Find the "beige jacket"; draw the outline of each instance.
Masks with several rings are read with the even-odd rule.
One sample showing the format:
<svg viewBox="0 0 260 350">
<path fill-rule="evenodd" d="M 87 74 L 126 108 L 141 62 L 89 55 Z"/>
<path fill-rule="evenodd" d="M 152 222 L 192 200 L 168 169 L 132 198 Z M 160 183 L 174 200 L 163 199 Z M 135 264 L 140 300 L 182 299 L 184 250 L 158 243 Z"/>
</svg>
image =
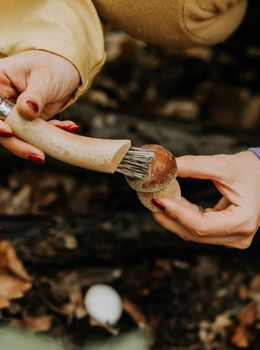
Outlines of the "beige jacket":
<svg viewBox="0 0 260 350">
<path fill-rule="evenodd" d="M 238 27 L 246 11 L 247 0 L 91 0 L 9 0 L 1 2 L 0 29 L 0 55 L 4 57 L 23 51 L 33 49 L 43 49 L 57 54 L 66 58 L 75 65 L 81 75 L 81 85 L 78 89 L 71 103 L 79 96 L 88 89 L 95 75 L 101 68 L 105 60 L 105 54 L 103 33 L 100 18 L 124 30 L 136 38 L 169 48 L 179 49 L 191 46 L 215 44 L 224 40 Z"/>
</svg>

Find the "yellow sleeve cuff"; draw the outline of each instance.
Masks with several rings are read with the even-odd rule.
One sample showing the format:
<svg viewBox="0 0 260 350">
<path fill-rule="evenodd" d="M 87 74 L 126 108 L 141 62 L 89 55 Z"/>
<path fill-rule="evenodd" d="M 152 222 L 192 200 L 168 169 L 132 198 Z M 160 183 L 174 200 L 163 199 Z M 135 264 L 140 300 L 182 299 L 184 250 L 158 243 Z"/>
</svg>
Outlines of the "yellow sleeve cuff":
<svg viewBox="0 0 260 350">
<path fill-rule="evenodd" d="M 89 88 L 94 77 L 101 68 L 105 61 L 104 38 L 102 26 L 95 8 L 91 0 L 79 0 L 75 1 L 67 0 L 39 0 L 35 1 L 27 0 L 9 0 L 1 5 L 0 36 L 0 56 L 5 57 L 24 51 L 31 50 L 41 50 L 48 51 L 63 57 L 72 63 L 78 71 L 81 79 L 81 84 L 75 92 L 73 97 L 66 106 L 72 103 Z"/>
</svg>

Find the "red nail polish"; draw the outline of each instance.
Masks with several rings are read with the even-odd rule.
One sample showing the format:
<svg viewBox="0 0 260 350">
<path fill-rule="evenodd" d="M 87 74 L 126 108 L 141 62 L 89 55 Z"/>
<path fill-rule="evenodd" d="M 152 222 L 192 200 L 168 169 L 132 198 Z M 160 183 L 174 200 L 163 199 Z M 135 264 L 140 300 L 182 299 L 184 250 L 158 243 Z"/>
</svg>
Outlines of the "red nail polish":
<svg viewBox="0 0 260 350">
<path fill-rule="evenodd" d="M 7 132 L 7 131 L 0 130 L 0 137 L 11 137 L 14 135 L 10 132 Z"/>
<path fill-rule="evenodd" d="M 154 205 L 158 208 L 163 211 L 165 211 L 165 207 L 163 203 L 159 200 L 154 198 L 151 199 L 153 200 L 151 200 Z"/>
<path fill-rule="evenodd" d="M 79 126 L 75 125 L 71 125 L 67 126 L 65 125 L 62 125 L 58 126 L 59 128 L 66 131 L 70 132 L 74 133 L 72 132 L 77 132 L 79 130 Z"/>
<path fill-rule="evenodd" d="M 67 130 L 70 132 L 77 132 L 79 130 L 79 126 L 75 125 L 71 125 L 67 127 Z"/>
<path fill-rule="evenodd" d="M 39 109 L 38 105 L 34 102 L 30 100 L 29 100 L 26 102 L 29 107 L 36 113 L 40 110 Z"/>
<path fill-rule="evenodd" d="M 35 154 L 31 154 L 28 156 L 28 160 L 30 160 L 36 163 L 37 164 L 41 165 L 45 162 L 44 161 L 39 155 Z"/>
</svg>

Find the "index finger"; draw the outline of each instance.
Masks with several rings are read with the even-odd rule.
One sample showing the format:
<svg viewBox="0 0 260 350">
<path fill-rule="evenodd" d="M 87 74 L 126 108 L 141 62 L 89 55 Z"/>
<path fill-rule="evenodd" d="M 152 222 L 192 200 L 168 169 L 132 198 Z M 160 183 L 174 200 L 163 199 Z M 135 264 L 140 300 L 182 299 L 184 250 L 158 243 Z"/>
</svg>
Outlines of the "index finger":
<svg viewBox="0 0 260 350">
<path fill-rule="evenodd" d="M 177 157 L 176 159 L 178 171 L 177 175 L 180 177 L 185 177 L 185 178 L 189 177 L 193 178 L 204 179 L 217 180 L 227 175 L 227 165 L 224 158 L 228 156 L 226 155 L 199 156 L 188 155 L 186 156 Z"/>
</svg>

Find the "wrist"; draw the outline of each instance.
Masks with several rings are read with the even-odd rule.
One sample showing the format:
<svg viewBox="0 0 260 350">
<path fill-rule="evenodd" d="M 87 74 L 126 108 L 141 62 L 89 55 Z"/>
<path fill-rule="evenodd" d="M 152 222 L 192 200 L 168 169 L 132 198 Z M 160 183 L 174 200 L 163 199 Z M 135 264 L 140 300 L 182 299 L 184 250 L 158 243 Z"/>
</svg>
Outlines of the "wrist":
<svg viewBox="0 0 260 350">
<path fill-rule="evenodd" d="M 71 84 L 74 85 L 74 86 L 76 90 L 79 86 L 81 82 L 80 74 L 78 70 L 74 64 L 67 58 L 54 52 L 42 49 L 36 49 L 32 50 L 25 51 L 27 52 L 25 53 L 29 53 L 31 58 L 31 54 L 36 55 L 32 57 L 37 59 L 37 62 L 42 61 L 43 61 L 48 64 L 51 69 L 56 72 L 56 75 L 59 71 L 63 75 L 65 71 L 67 76 L 69 76 Z"/>
<path fill-rule="evenodd" d="M 259 179 L 260 171 L 260 160 L 256 154 L 250 150 L 248 150 L 244 152 L 246 155 L 248 162 L 246 163 L 248 168 L 252 173 L 253 177 L 255 174 Z"/>
<path fill-rule="evenodd" d="M 260 147 L 252 147 L 247 150 L 251 152 L 260 160 Z"/>
<path fill-rule="evenodd" d="M 260 163 L 258 158 L 252 151 L 248 149 L 249 150 L 242 151 L 236 154 L 236 155 L 238 158 L 241 165 L 246 167 L 248 173 L 248 169 L 252 170 L 253 172 L 255 171 L 258 173 L 260 169 Z"/>
</svg>

